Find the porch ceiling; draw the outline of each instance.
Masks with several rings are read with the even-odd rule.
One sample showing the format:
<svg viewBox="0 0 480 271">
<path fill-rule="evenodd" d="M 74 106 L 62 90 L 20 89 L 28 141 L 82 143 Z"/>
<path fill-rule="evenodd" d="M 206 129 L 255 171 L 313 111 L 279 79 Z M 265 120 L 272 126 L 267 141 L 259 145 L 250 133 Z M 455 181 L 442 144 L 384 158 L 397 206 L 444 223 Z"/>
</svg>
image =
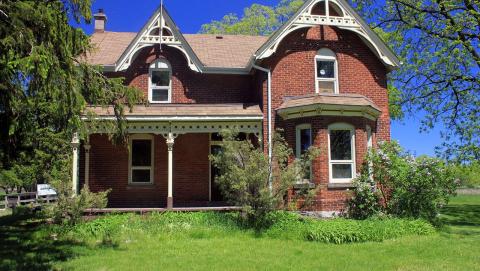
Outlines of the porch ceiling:
<svg viewBox="0 0 480 271">
<path fill-rule="evenodd" d="M 279 108 L 277 108 L 277 113 L 284 119 L 289 119 L 305 117 L 325 115 L 330 116 L 356 116 L 365 117 L 373 120 L 377 119 L 381 112 L 380 108 L 369 99 L 364 96 L 356 94 L 334 94 L 322 93 L 320 94 L 292 97 L 287 97 Z"/>
<path fill-rule="evenodd" d="M 130 133 L 146 133 L 161 134 L 165 136 L 171 133 L 176 135 L 190 133 L 205 133 L 220 132 L 224 129 L 231 129 L 239 132 L 252 133 L 258 136 L 261 135 L 263 115 L 259 105 L 245 104 L 160 104 L 147 106 L 139 105 L 133 107 L 131 111 L 125 112 L 125 117 L 127 121 L 127 131 Z M 111 122 L 115 120 L 114 111 L 112 107 L 88 107 L 85 111 L 83 120 L 88 123 L 87 128 L 90 134 L 99 133 L 108 133 Z"/>
<path fill-rule="evenodd" d="M 237 120 L 261 120 L 263 115 L 259 105 L 255 104 L 163 104 L 161 105 L 152 105 L 146 106 L 142 105 L 134 106 L 131 111 L 125 112 L 125 116 L 128 121 L 185 121 L 208 120 L 228 121 Z M 113 107 L 88 107 L 84 116 L 91 115 L 96 119 L 115 119 Z"/>
</svg>

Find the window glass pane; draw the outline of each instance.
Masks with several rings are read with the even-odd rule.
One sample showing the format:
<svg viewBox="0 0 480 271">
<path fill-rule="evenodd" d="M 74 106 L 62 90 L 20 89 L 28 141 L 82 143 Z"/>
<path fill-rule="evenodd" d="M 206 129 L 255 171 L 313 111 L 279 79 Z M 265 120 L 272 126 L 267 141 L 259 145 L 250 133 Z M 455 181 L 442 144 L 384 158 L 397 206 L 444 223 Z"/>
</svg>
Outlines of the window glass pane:
<svg viewBox="0 0 480 271">
<path fill-rule="evenodd" d="M 132 166 L 151 166 L 151 140 L 132 140 Z"/>
<path fill-rule="evenodd" d="M 170 84 L 170 73 L 169 71 L 165 71 L 161 70 L 159 71 L 152 71 L 151 76 L 151 82 L 153 87 L 158 86 L 169 86 Z"/>
<path fill-rule="evenodd" d="M 318 87 L 318 92 L 321 93 L 334 93 L 335 91 L 335 81 L 319 81 L 321 80 L 317 81 Z"/>
<path fill-rule="evenodd" d="M 311 139 L 311 129 L 301 129 L 300 132 L 300 154 L 303 154 L 310 148 L 312 140 Z"/>
<path fill-rule="evenodd" d="M 331 61 L 317 60 L 317 78 L 335 78 L 334 63 L 334 61 Z"/>
<path fill-rule="evenodd" d="M 353 178 L 352 173 L 352 165 L 350 164 L 333 164 L 332 167 L 332 177 L 335 179 L 349 179 Z"/>
<path fill-rule="evenodd" d="M 152 101 L 163 102 L 164 102 L 168 101 L 169 97 L 169 90 L 167 89 L 152 89 Z"/>
<path fill-rule="evenodd" d="M 132 182 L 135 183 L 149 183 L 150 181 L 150 171 L 149 169 L 143 170 L 138 170 L 134 169 L 133 171 L 132 169 Z"/>
<path fill-rule="evenodd" d="M 351 135 L 349 130 L 331 130 L 330 133 L 330 142 L 331 160 L 352 160 L 351 145 Z"/>
</svg>

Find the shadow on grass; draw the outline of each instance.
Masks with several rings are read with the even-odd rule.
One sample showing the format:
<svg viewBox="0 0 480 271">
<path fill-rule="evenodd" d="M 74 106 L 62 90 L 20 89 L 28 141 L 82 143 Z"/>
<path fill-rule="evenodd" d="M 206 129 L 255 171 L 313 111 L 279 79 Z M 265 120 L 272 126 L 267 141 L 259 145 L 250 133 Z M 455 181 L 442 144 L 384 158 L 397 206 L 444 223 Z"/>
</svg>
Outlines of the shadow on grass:
<svg viewBox="0 0 480 271">
<path fill-rule="evenodd" d="M 446 232 L 451 233 L 466 235 L 479 234 L 480 222 L 480 195 L 478 198 L 478 204 L 451 204 L 442 208 L 441 212 L 442 216 L 441 220 L 446 227 Z"/>
<path fill-rule="evenodd" d="M 32 220 L 25 216 L 20 217 L 14 216 L 6 216 L 0 218 L 0 270 L 52 270 L 55 262 L 65 261 L 75 256 L 74 249 L 82 244 L 66 241 L 62 241 L 54 240 L 54 238 L 43 232 L 38 221 Z"/>
</svg>

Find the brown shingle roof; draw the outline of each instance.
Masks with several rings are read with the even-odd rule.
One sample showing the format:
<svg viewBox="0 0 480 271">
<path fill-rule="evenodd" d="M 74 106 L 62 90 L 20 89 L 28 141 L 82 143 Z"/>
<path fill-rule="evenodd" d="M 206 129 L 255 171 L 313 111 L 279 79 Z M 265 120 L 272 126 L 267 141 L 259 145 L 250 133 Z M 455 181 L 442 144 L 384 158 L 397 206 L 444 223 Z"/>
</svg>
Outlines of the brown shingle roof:
<svg viewBox="0 0 480 271">
<path fill-rule="evenodd" d="M 141 105 L 135 106 L 131 112 L 126 109 L 125 115 L 127 118 L 132 117 L 180 117 L 184 118 L 193 117 L 216 117 L 228 119 L 230 117 L 248 117 L 261 118 L 263 115 L 260 109 L 259 105 L 235 104 L 164 104 L 160 105 L 157 104 L 146 106 Z M 88 107 L 86 110 L 86 114 L 93 113 L 99 117 L 109 117 L 114 116 L 113 108 L 109 107 L 105 108 L 101 107 Z"/>
<path fill-rule="evenodd" d="M 86 60 L 89 64 L 98 65 L 114 65 L 118 59 L 126 49 L 130 43 L 135 37 L 137 33 L 127 32 L 110 32 L 106 31 L 104 32 L 100 32 L 94 33 L 91 37 L 91 42 L 94 47 L 93 51 L 87 55 Z"/>
<path fill-rule="evenodd" d="M 318 94 L 303 96 L 291 97 L 287 97 L 281 106 L 276 110 L 279 110 L 317 104 L 334 105 L 362 106 L 370 107 L 380 112 L 381 112 L 380 108 L 376 105 L 369 99 L 363 95 L 353 94 L 334 94 L 322 93 Z"/>
<path fill-rule="evenodd" d="M 261 46 L 267 41 L 268 37 L 260 36 L 234 35 L 220 35 L 198 34 L 185 34 L 184 36 L 187 41 L 204 65 L 208 67 L 217 67 L 242 68 L 246 67 L 250 59 L 259 47 Z"/>
<path fill-rule="evenodd" d="M 245 68 L 253 55 L 256 51 L 269 38 L 261 36 L 229 35 L 191 34 L 185 34 L 184 37 L 197 55 L 202 63 L 208 67 L 237 68 Z M 137 34 L 130 32 L 112 32 L 107 31 L 94 33 L 91 37 L 91 41 L 95 48 L 92 53 L 88 54 L 86 58 L 88 63 L 96 65 L 112 65 L 116 63 L 118 59 L 130 44 Z"/>
</svg>

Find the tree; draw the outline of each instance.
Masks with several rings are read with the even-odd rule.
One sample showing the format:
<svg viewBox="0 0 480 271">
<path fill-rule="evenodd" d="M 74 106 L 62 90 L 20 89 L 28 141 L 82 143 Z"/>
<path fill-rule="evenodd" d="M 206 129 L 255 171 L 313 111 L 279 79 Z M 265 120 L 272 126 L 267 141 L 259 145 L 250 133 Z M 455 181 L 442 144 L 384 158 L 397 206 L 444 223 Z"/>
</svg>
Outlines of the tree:
<svg viewBox="0 0 480 271">
<path fill-rule="evenodd" d="M 240 18 L 235 14 L 231 13 L 226 15 L 219 21 L 212 21 L 211 23 L 202 25 L 201 32 L 211 34 L 233 34 L 256 35 L 269 35 L 277 29 L 293 15 L 303 3 L 303 0 L 282 0 L 278 5 L 274 7 L 258 4 L 254 4 L 250 7 L 244 9 L 244 15 Z"/>
<path fill-rule="evenodd" d="M 384 39 L 397 54 L 403 63 L 400 69 L 389 74 L 389 83 L 388 87 L 391 118 L 402 119 L 405 113 L 412 115 L 421 112 L 425 113 L 422 122 L 422 131 L 427 131 L 437 125 L 443 125 L 442 135 L 444 142 L 437 149 L 437 154 L 445 158 L 460 161 L 471 161 L 480 159 L 480 5 L 478 1 L 470 0 L 436 0 L 432 1 L 402 0 L 350 0 L 351 4 L 370 25 L 379 36 Z M 304 1 L 290 0 L 283 0 L 277 7 L 270 7 L 255 5 L 246 9 L 242 18 L 230 14 L 222 19 L 202 26 L 202 32 L 211 33 L 242 34 L 256 34 L 267 35 L 271 33 L 293 14 Z M 266 10 L 269 12 L 256 12 L 261 10 Z"/>
<path fill-rule="evenodd" d="M 430 1 L 396 0 L 379 1 L 373 0 L 355 1 L 357 8 L 363 16 L 368 18 L 372 25 L 398 54 L 403 63 L 399 70 L 391 74 L 392 87 L 401 90 L 401 98 L 396 103 L 409 113 L 422 111 L 426 113 L 422 123 L 425 131 L 441 123 L 446 127 L 442 132 L 444 143 L 437 148 L 437 153 L 446 158 L 454 158 L 458 161 L 480 160 L 480 26 L 480 6 L 478 1 L 466 0 L 438 0 Z"/>
<path fill-rule="evenodd" d="M 118 121 L 114 130 L 117 140 L 125 139 L 125 125 L 123 118 L 124 104 L 130 106 L 143 100 L 139 90 L 123 86 L 121 79 L 109 79 L 103 76 L 98 67 L 93 67 L 82 62 L 83 56 L 90 50 L 89 37 L 80 30 L 69 25 L 68 19 L 72 18 L 78 22 L 82 20 L 89 22 L 91 18 L 91 1 L 77 0 L 56 0 L 48 1 L 19 0 L 15 1 L 0 1 L 0 179 L 0 185 L 7 186 L 14 184 L 16 188 L 28 187 L 38 182 L 50 183 L 56 181 L 67 182 L 70 177 L 70 142 L 73 132 L 84 130 L 80 117 L 87 104 L 98 105 L 114 105 Z"/>
<path fill-rule="evenodd" d="M 219 169 L 219 174 L 215 179 L 227 200 L 236 206 L 242 206 L 249 224 L 259 228 L 265 225 L 265 219 L 268 213 L 279 208 L 288 208 L 288 202 L 287 193 L 299 179 L 306 175 L 314 158 L 318 156 L 318 150 L 312 147 L 299 159 L 289 160 L 293 157 L 293 153 L 279 133 L 275 134 L 271 160 L 265 152 L 248 140 L 238 141 L 236 134 L 226 130 L 222 134 L 223 138 L 222 151 L 215 155 L 210 156 L 213 165 Z M 302 199 L 308 202 L 312 195 L 311 191 L 304 191 Z"/>
</svg>

